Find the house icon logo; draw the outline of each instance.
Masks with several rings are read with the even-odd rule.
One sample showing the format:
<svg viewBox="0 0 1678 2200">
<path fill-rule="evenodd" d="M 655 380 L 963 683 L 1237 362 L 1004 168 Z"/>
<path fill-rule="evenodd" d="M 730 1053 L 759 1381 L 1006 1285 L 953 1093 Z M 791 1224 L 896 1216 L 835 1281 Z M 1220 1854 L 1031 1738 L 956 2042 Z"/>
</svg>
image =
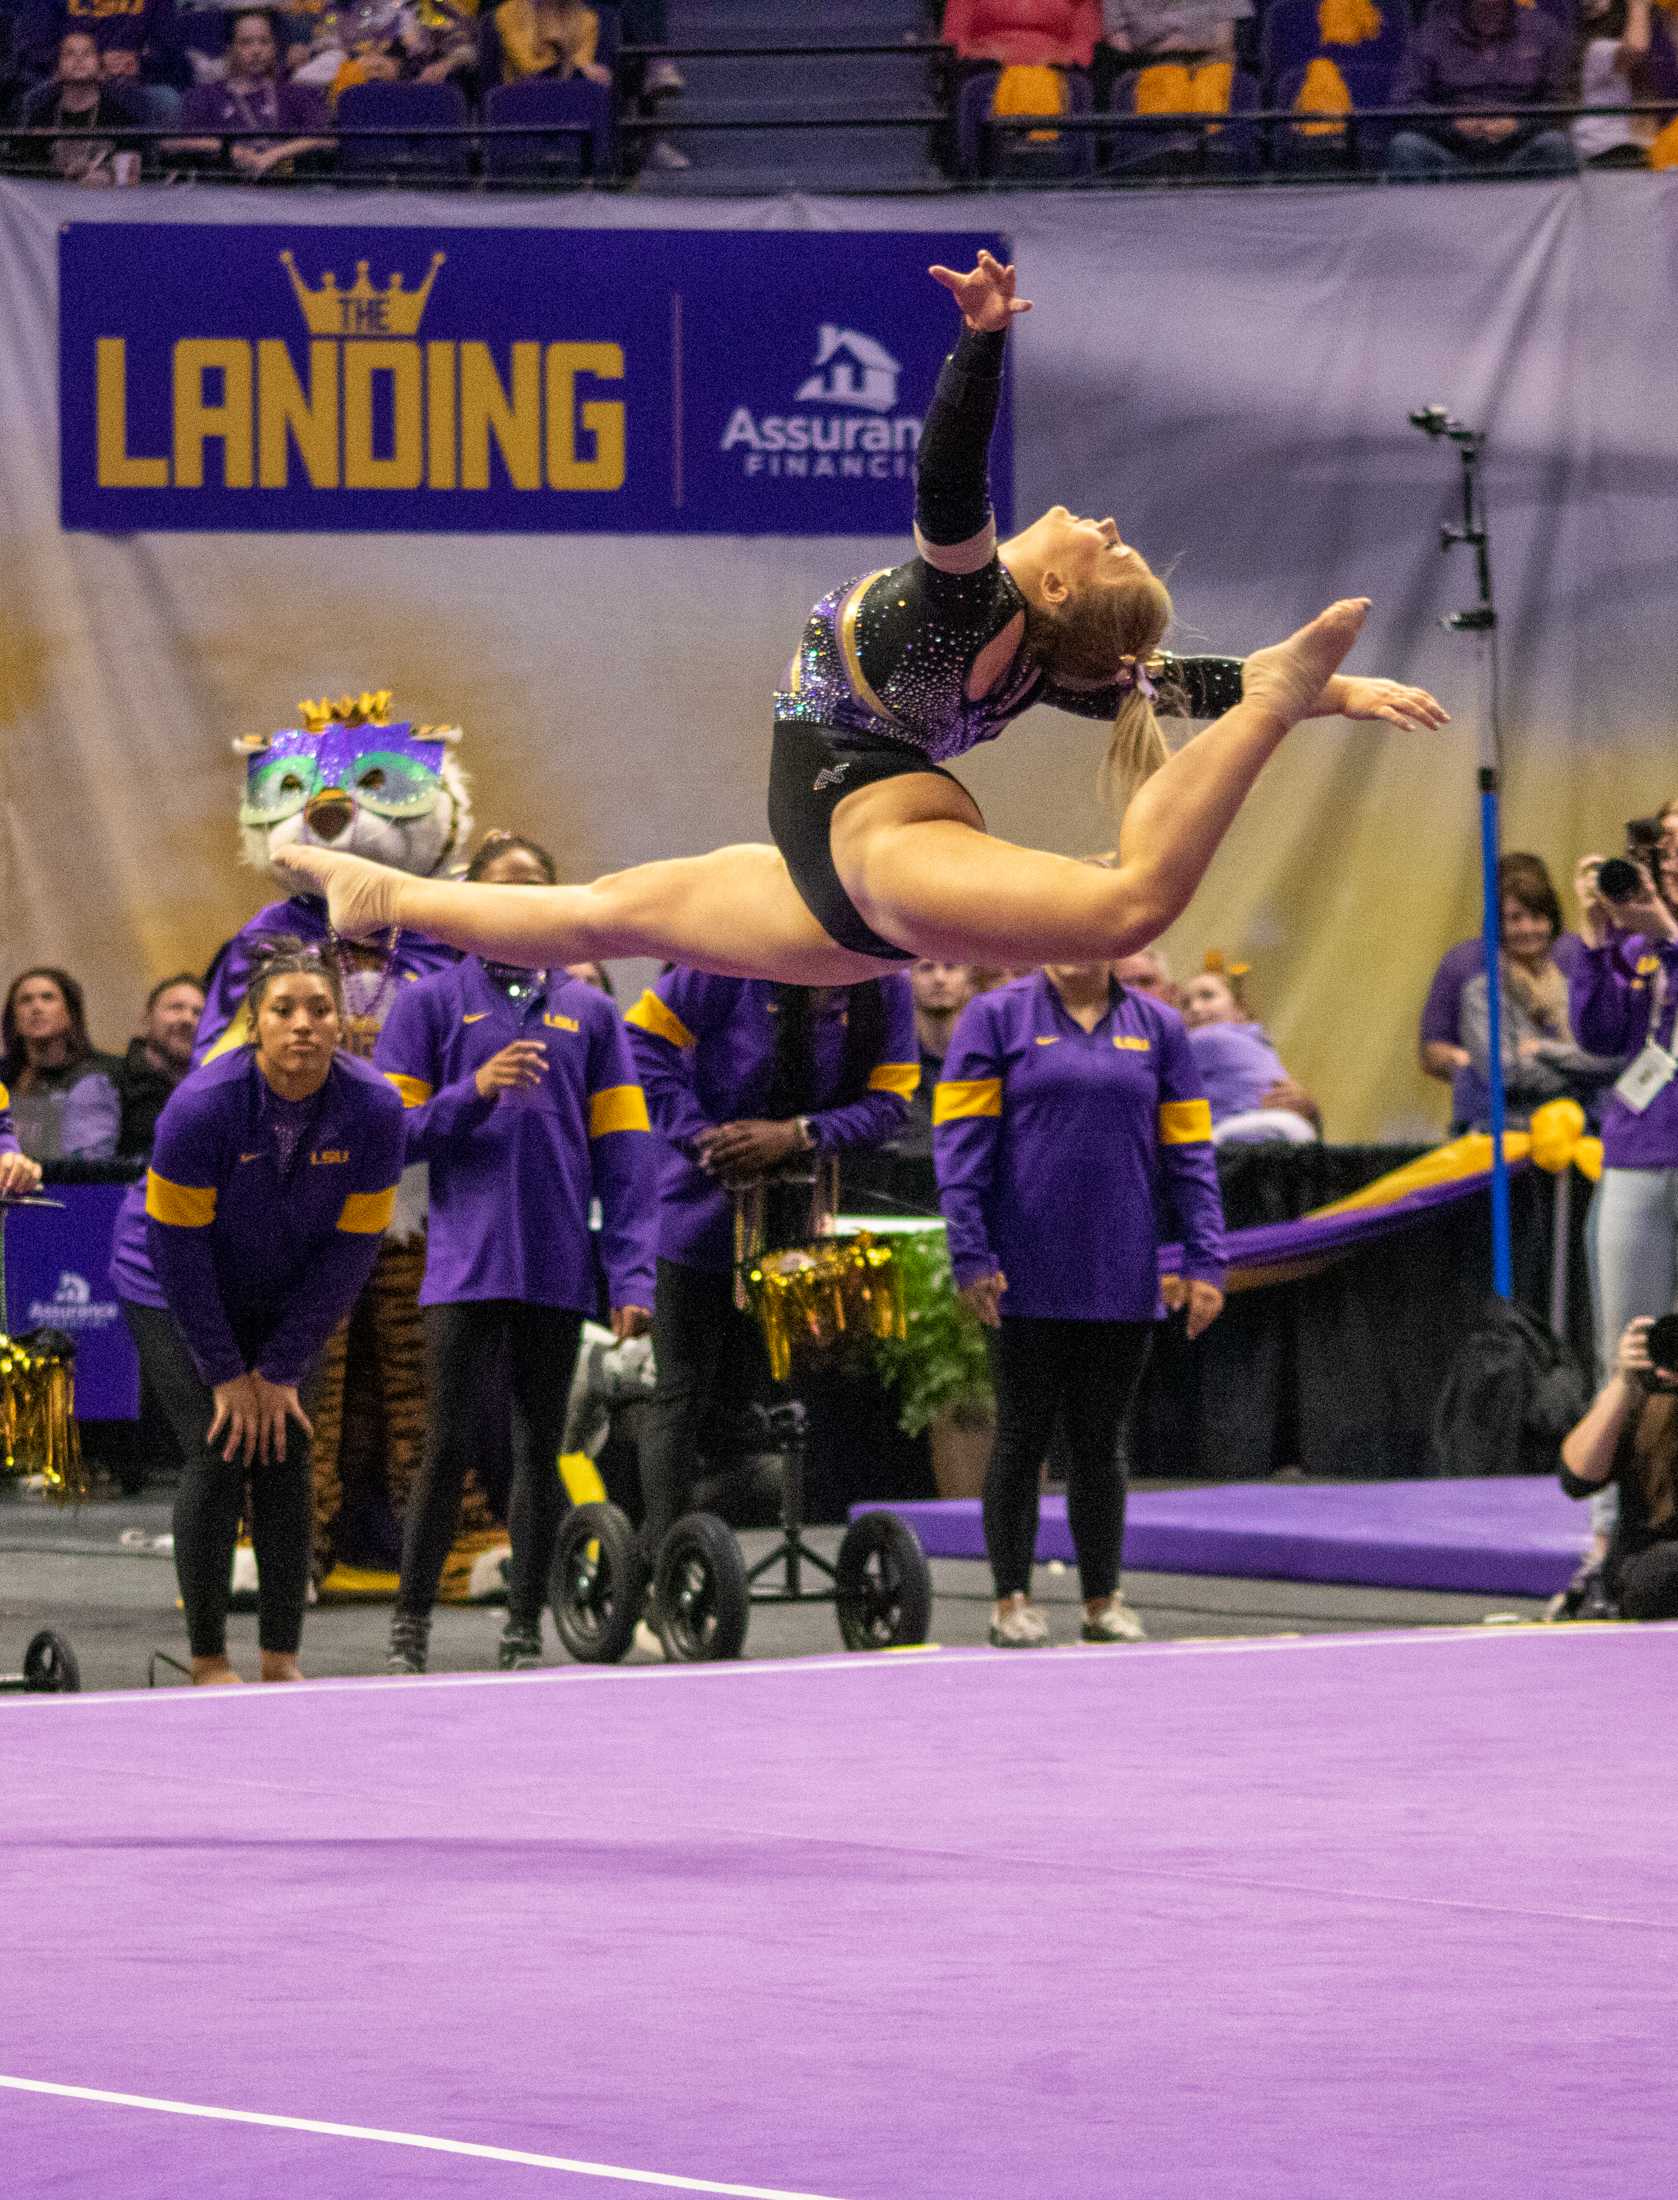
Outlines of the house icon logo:
<svg viewBox="0 0 1678 2200">
<path fill-rule="evenodd" d="M 814 371 L 798 388 L 794 402 L 846 406 L 881 414 L 895 410 L 902 364 L 876 340 L 860 332 L 823 323 Z"/>
<path fill-rule="evenodd" d="M 91 1301 L 92 1294 L 89 1282 L 81 1275 L 66 1271 L 61 1273 L 54 1296 L 54 1305 L 60 1308 L 88 1306 Z"/>
</svg>

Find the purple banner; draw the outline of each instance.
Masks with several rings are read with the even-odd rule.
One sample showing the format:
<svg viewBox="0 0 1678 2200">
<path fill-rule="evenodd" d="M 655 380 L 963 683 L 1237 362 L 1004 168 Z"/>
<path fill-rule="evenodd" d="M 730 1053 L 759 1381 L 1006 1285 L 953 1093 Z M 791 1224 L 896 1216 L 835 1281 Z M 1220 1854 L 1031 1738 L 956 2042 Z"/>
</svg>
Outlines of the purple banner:
<svg viewBox="0 0 1678 2200">
<path fill-rule="evenodd" d="M 76 1411 L 79 1419 L 134 1419 L 138 1413 L 139 1384 L 137 1359 L 109 1277 L 110 1252 L 116 1214 L 127 1187 L 120 1184 L 48 1186 L 47 1196 L 62 1203 L 59 1207 L 18 1207 L 6 1215 L 6 1328 L 13 1336 L 44 1327 L 68 1333 L 76 1343 Z"/>
</svg>

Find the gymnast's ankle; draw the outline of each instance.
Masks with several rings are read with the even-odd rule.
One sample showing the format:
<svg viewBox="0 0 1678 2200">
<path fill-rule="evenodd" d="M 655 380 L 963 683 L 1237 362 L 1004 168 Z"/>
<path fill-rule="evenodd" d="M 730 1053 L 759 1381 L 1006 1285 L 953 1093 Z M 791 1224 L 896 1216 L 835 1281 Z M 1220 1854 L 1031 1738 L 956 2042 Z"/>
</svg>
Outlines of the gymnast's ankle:
<svg viewBox="0 0 1678 2200">
<path fill-rule="evenodd" d="M 224 1652 L 206 1656 L 193 1655 L 190 1662 L 193 1686 L 239 1684 L 242 1678 Z"/>
<path fill-rule="evenodd" d="M 301 1682 L 304 1678 L 296 1654 L 263 1650 L 260 1656 L 260 1680 L 265 1683 Z"/>
</svg>

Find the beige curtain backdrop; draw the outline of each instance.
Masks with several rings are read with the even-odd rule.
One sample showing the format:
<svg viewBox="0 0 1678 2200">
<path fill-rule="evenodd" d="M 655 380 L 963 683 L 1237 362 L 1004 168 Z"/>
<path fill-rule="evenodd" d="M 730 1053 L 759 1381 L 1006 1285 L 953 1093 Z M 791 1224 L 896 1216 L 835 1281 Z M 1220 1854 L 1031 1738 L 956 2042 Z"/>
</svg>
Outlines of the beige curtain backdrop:
<svg viewBox="0 0 1678 2200">
<path fill-rule="evenodd" d="M 1481 702 L 1474 650 L 1437 625 L 1471 591 L 1468 563 L 1440 559 L 1436 528 L 1454 509 L 1453 463 L 1404 424 L 1409 407 L 1436 399 L 1489 429 L 1509 751 L 1506 845 L 1540 848 L 1561 877 L 1583 845 L 1614 846 L 1621 821 L 1677 789 L 1668 706 L 1678 428 L 1670 360 L 1678 186 L 1611 176 L 1490 188 L 702 204 L 575 200 L 499 206 L 408 196 L 86 193 L 49 185 L 0 185 L 0 962 L 62 961 L 87 983 L 99 1043 L 120 1044 L 152 977 L 206 957 L 271 892 L 236 860 L 234 734 L 292 723 L 299 696 L 389 685 L 406 715 L 463 723 L 479 818 L 547 838 L 573 876 L 763 833 L 769 697 L 809 602 L 837 580 L 902 555 L 901 540 L 65 535 L 57 522 L 56 234 L 66 219 L 458 224 L 787 228 L 816 256 L 829 229 L 975 226 L 1011 234 L 1034 314 L 1018 334 L 1019 516 L 1059 499 L 1119 522 L 1174 579 L 1186 647 L 1253 648 L 1343 592 L 1377 598 L 1361 664 L 1433 684 L 1459 716 L 1437 740 L 1335 725 L 1302 727 L 1265 780 L 1169 947 L 1180 972 L 1213 945 L 1254 964 L 1253 997 L 1291 1069 L 1319 1093 L 1337 1139 L 1426 1134 L 1443 1124 L 1446 1096 L 1415 1072 L 1414 1020 L 1435 958 L 1477 922 L 1474 726 Z M 998 833 L 1071 852 L 1099 845 L 1098 727 L 1037 712 L 962 767 Z"/>
</svg>

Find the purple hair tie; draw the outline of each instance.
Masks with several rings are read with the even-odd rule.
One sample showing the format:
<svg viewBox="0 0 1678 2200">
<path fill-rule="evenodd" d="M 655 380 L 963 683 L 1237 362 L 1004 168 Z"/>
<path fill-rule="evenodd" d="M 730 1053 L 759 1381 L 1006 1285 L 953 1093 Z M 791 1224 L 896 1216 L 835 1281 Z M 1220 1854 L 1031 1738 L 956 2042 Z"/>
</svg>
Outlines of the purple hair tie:
<svg viewBox="0 0 1678 2200">
<path fill-rule="evenodd" d="M 1151 704 L 1157 703 L 1158 692 L 1142 662 L 1137 659 L 1129 659 L 1122 665 L 1117 683 L 1121 692 L 1137 691 Z"/>
</svg>

